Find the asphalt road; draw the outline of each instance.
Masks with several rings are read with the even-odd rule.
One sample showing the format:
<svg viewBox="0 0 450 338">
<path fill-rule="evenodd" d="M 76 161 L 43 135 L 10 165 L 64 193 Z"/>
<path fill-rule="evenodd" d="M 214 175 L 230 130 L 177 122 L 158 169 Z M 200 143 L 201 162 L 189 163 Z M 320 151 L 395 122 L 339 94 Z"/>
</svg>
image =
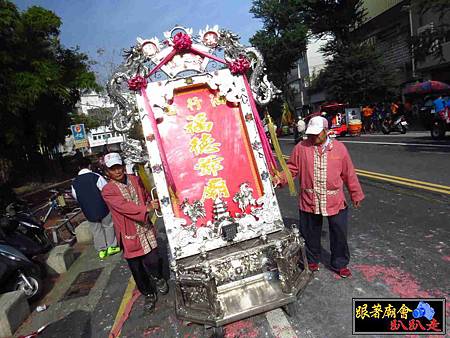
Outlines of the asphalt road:
<svg viewBox="0 0 450 338">
<path fill-rule="evenodd" d="M 449 329 L 450 253 L 450 139 L 439 142 L 432 141 L 424 133 L 411 133 L 404 136 L 366 136 L 343 139 L 352 157 L 366 196 L 361 208 L 357 210 L 351 209 L 348 238 L 350 243 L 352 278 L 342 280 L 327 268 L 329 260 L 328 225 L 324 223 L 322 238 L 323 251 L 321 268 L 298 300 L 299 312 L 290 318 L 279 309 L 225 326 L 225 337 L 280 337 L 350 337 L 352 332 L 352 297 L 387 297 L 402 298 L 447 297 L 447 333 Z M 42 337 L 58 336 L 57 332 L 66 332 L 68 338 L 81 335 L 70 335 L 72 325 L 79 324 L 85 327 L 83 337 L 107 337 L 121 319 L 127 318 L 121 332 L 121 337 L 208 337 L 209 333 L 201 325 L 183 323 L 175 317 L 173 306 L 173 286 L 169 295 L 160 298 L 155 314 L 149 316 L 143 315 L 143 297 L 137 298 L 128 316 L 123 315 L 134 298 L 132 280 L 125 262 L 121 258 L 101 264 L 115 264 L 107 269 L 109 274 L 101 277 L 106 282 L 97 290 L 91 292 L 90 299 L 97 293 L 98 300 L 88 308 L 82 307 L 63 320 L 49 327 Z M 298 224 L 298 212 L 295 198 L 290 196 L 286 188 L 277 193 L 286 224 Z M 289 154 L 294 145 L 291 139 L 282 139 L 280 143 L 285 154 Z M 93 251 L 85 269 L 92 268 Z"/>
<path fill-rule="evenodd" d="M 225 337 L 350 337 L 352 330 L 352 297 L 447 297 L 450 292 L 450 228 L 450 193 L 441 193 L 403 184 L 360 176 L 366 198 L 361 209 L 351 211 L 349 238 L 352 256 L 350 266 L 353 272 L 353 277 L 344 281 L 327 269 L 329 259 L 328 228 L 324 223 L 322 243 L 323 247 L 322 259 L 323 265 L 299 300 L 300 312 L 292 317 L 286 316 L 280 309 L 242 321 L 225 327 Z M 352 157 L 356 168 L 424 182 L 416 185 L 427 187 L 424 183 L 450 186 L 450 140 L 432 142 L 425 133 L 414 133 L 404 136 L 367 136 L 343 139 Z M 203 327 L 194 324 L 186 326 L 174 318 L 172 309 L 162 305 L 159 314 L 143 322 L 138 308 L 130 317 L 130 322 L 126 323 L 122 331 L 123 336 L 132 337 L 144 331 L 148 337 L 204 337 L 208 334 Z M 286 224 L 297 224 L 298 212 L 295 199 L 284 189 L 277 193 Z M 284 153 L 288 155 L 295 145 L 289 140 L 281 140 L 281 145 Z M 379 142 L 419 144 L 415 145 L 384 145 Z M 373 144 L 352 142 L 378 142 Z"/>
</svg>

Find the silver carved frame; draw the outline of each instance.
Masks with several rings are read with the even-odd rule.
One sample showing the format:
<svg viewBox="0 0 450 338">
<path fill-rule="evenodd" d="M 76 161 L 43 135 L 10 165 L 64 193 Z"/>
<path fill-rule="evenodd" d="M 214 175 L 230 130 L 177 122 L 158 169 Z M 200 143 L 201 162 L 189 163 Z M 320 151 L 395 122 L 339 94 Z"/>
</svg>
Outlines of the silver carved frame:
<svg viewBox="0 0 450 338">
<path fill-rule="evenodd" d="M 161 158 L 155 141 L 150 138 L 145 141 L 158 194 L 170 247 L 170 263 L 176 287 L 175 310 L 180 319 L 217 327 L 282 306 L 289 311 L 289 304 L 294 304 L 312 277 L 307 263 L 303 239 L 296 228 L 285 228 L 262 150 L 261 143 L 252 114 L 242 76 L 233 76 L 228 69 L 208 71 L 208 60 L 202 61 L 185 66 L 183 73 L 172 72 L 162 67 L 160 76 L 152 76 L 153 82 L 148 83 L 147 94 L 156 118 L 165 116 L 164 107 L 176 88 L 188 80 L 191 85 L 204 84 L 221 92 L 228 101 L 240 103 L 257 167 L 263 186 L 263 207 L 259 216 L 264 221 L 256 226 L 256 232 L 247 234 L 232 244 L 214 243 L 192 243 L 181 248 L 177 246 L 175 231 L 182 226 L 182 221 L 174 216 Z M 138 38 L 138 44 L 127 51 L 125 64 L 114 74 L 107 86 L 108 93 L 117 106 L 112 125 L 115 129 L 123 132 L 129 129 L 133 121 L 141 121 L 145 136 L 152 134 L 152 128 L 144 107 L 143 97 L 139 94 L 134 95 L 126 89 L 126 82 L 137 75 L 144 76 L 171 51 L 170 40 L 178 30 L 191 36 L 195 48 L 212 54 L 223 51 L 224 58 L 229 61 L 243 55 L 251 60 L 250 86 L 256 102 L 262 106 L 270 102 L 277 92 L 264 73 L 264 62 L 261 54 L 255 48 L 242 46 L 237 35 L 229 31 L 207 26 L 196 35 L 189 29 L 178 26 L 165 33 L 166 45 L 155 38 L 146 40 Z M 129 141 L 126 148 L 133 155 L 142 154 L 142 149 L 136 149 L 133 142 Z M 216 40 L 207 39 L 208 34 Z"/>
<path fill-rule="evenodd" d="M 260 146 L 261 141 L 253 118 L 244 118 L 253 115 L 242 76 L 233 76 L 228 69 L 222 69 L 211 74 L 199 75 L 190 77 L 190 85 L 195 86 L 202 83 L 217 91 L 229 101 L 240 104 L 243 121 L 246 121 L 246 127 L 257 168 L 263 187 L 263 196 L 260 200 L 262 207 L 258 212 L 260 221 L 247 227 L 243 227 L 233 242 L 239 242 L 258 237 L 262 235 L 282 230 L 284 226 L 277 200 L 269 175 L 267 164 Z M 175 216 L 164 171 L 154 171 L 153 176 L 159 197 L 171 254 L 175 259 L 179 259 L 198 254 L 202 251 L 210 251 L 230 244 L 221 238 L 205 239 L 199 236 L 194 237 L 192 233 L 185 230 L 184 220 Z M 186 87 L 185 79 L 148 83 L 147 94 L 157 120 L 162 120 L 158 127 L 163 128 L 165 114 L 162 108 L 166 106 L 173 96 L 173 92 L 179 87 Z M 144 98 L 137 93 L 136 101 L 145 136 L 154 134 L 147 114 L 144 107 Z M 147 139 L 146 144 L 149 155 L 151 169 L 163 166 L 156 141 Z"/>
</svg>

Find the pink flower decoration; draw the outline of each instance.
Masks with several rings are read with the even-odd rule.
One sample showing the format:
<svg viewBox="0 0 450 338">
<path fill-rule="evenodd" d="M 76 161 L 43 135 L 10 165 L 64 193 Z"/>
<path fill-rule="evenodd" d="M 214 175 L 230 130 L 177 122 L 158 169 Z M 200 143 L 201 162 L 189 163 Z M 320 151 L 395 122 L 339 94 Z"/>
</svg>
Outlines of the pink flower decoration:
<svg viewBox="0 0 450 338">
<path fill-rule="evenodd" d="M 242 75 L 246 73 L 250 68 L 250 61 L 245 57 L 241 55 L 236 59 L 232 61 L 228 64 L 230 70 L 233 75 L 240 74 Z"/>
<path fill-rule="evenodd" d="M 135 91 L 140 90 L 147 87 L 147 80 L 143 77 L 138 75 L 134 77 L 127 81 L 129 89 Z"/>
<path fill-rule="evenodd" d="M 182 32 L 178 32 L 173 38 L 172 40 L 174 49 L 178 51 L 188 50 L 191 48 L 192 42 L 191 37 L 187 34 Z"/>
</svg>

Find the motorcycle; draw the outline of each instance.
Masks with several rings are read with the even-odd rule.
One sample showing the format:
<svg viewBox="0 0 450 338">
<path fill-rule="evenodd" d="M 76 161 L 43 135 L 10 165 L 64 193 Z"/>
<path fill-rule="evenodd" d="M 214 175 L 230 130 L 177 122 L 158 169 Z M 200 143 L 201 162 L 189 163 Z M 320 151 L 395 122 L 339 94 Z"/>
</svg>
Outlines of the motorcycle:
<svg viewBox="0 0 450 338">
<path fill-rule="evenodd" d="M 406 134 L 407 128 L 408 128 L 408 124 L 404 116 L 402 115 L 393 120 L 391 119 L 393 118 L 388 118 L 388 117 L 383 120 L 381 124 L 381 130 L 384 134 L 388 134 L 391 132 L 399 131 L 402 134 Z"/>
<path fill-rule="evenodd" d="M 433 114 L 434 115 L 431 120 L 431 127 L 430 129 L 431 133 L 431 137 L 436 140 L 439 139 L 443 139 L 445 136 L 446 131 L 450 130 L 450 109 L 448 108 L 444 110 L 437 113 Z"/>
<path fill-rule="evenodd" d="M 40 267 L 18 250 L 11 246 L 3 244 L 0 244 L 0 284 L 1 292 L 8 292 L 22 290 L 30 302 L 38 299 L 42 293 L 43 285 L 40 274 Z"/>
<path fill-rule="evenodd" d="M 42 223 L 37 220 L 32 214 L 22 209 L 16 204 L 11 204 L 7 206 L 5 215 L 1 220 L 0 225 L 6 242 L 22 251 L 29 257 L 48 252 L 53 246 L 53 245 L 46 232 Z"/>
</svg>

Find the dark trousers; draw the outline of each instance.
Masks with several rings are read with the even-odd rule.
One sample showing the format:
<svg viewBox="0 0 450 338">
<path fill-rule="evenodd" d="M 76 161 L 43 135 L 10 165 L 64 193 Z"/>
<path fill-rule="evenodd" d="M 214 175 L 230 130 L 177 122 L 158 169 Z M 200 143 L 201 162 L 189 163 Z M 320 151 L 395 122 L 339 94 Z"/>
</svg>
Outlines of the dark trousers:
<svg viewBox="0 0 450 338">
<path fill-rule="evenodd" d="M 366 133 L 370 131 L 371 130 L 372 116 L 367 117 L 365 116 L 364 115 L 363 120 L 364 126 L 363 124 L 364 130 Z"/>
<path fill-rule="evenodd" d="M 153 250 L 145 255 L 133 258 L 127 259 L 127 261 L 138 289 L 143 295 L 148 295 L 156 292 L 155 283 L 154 278 L 160 279 L 162 278 L 161 271 L 161 261 L 157 249 L 153 249 Z"/>
<path fill-rule="evenodd" d="M 349 262 L 350 256 L 347 239 L 348 208 L 345 208 L 337 214 L 332 216 L 328 216 L 330 239 L 331 263 L 331 267 L 335 269 L 340 269 L 346 267 Z M 299 230 L 305 240 L 307 258 L 309 263 L 318 263 L 320 259 L 321 247 L 321 235 L 323 216 L 311 213 L 300 211 L 300 223 Z"/>
</svg>

